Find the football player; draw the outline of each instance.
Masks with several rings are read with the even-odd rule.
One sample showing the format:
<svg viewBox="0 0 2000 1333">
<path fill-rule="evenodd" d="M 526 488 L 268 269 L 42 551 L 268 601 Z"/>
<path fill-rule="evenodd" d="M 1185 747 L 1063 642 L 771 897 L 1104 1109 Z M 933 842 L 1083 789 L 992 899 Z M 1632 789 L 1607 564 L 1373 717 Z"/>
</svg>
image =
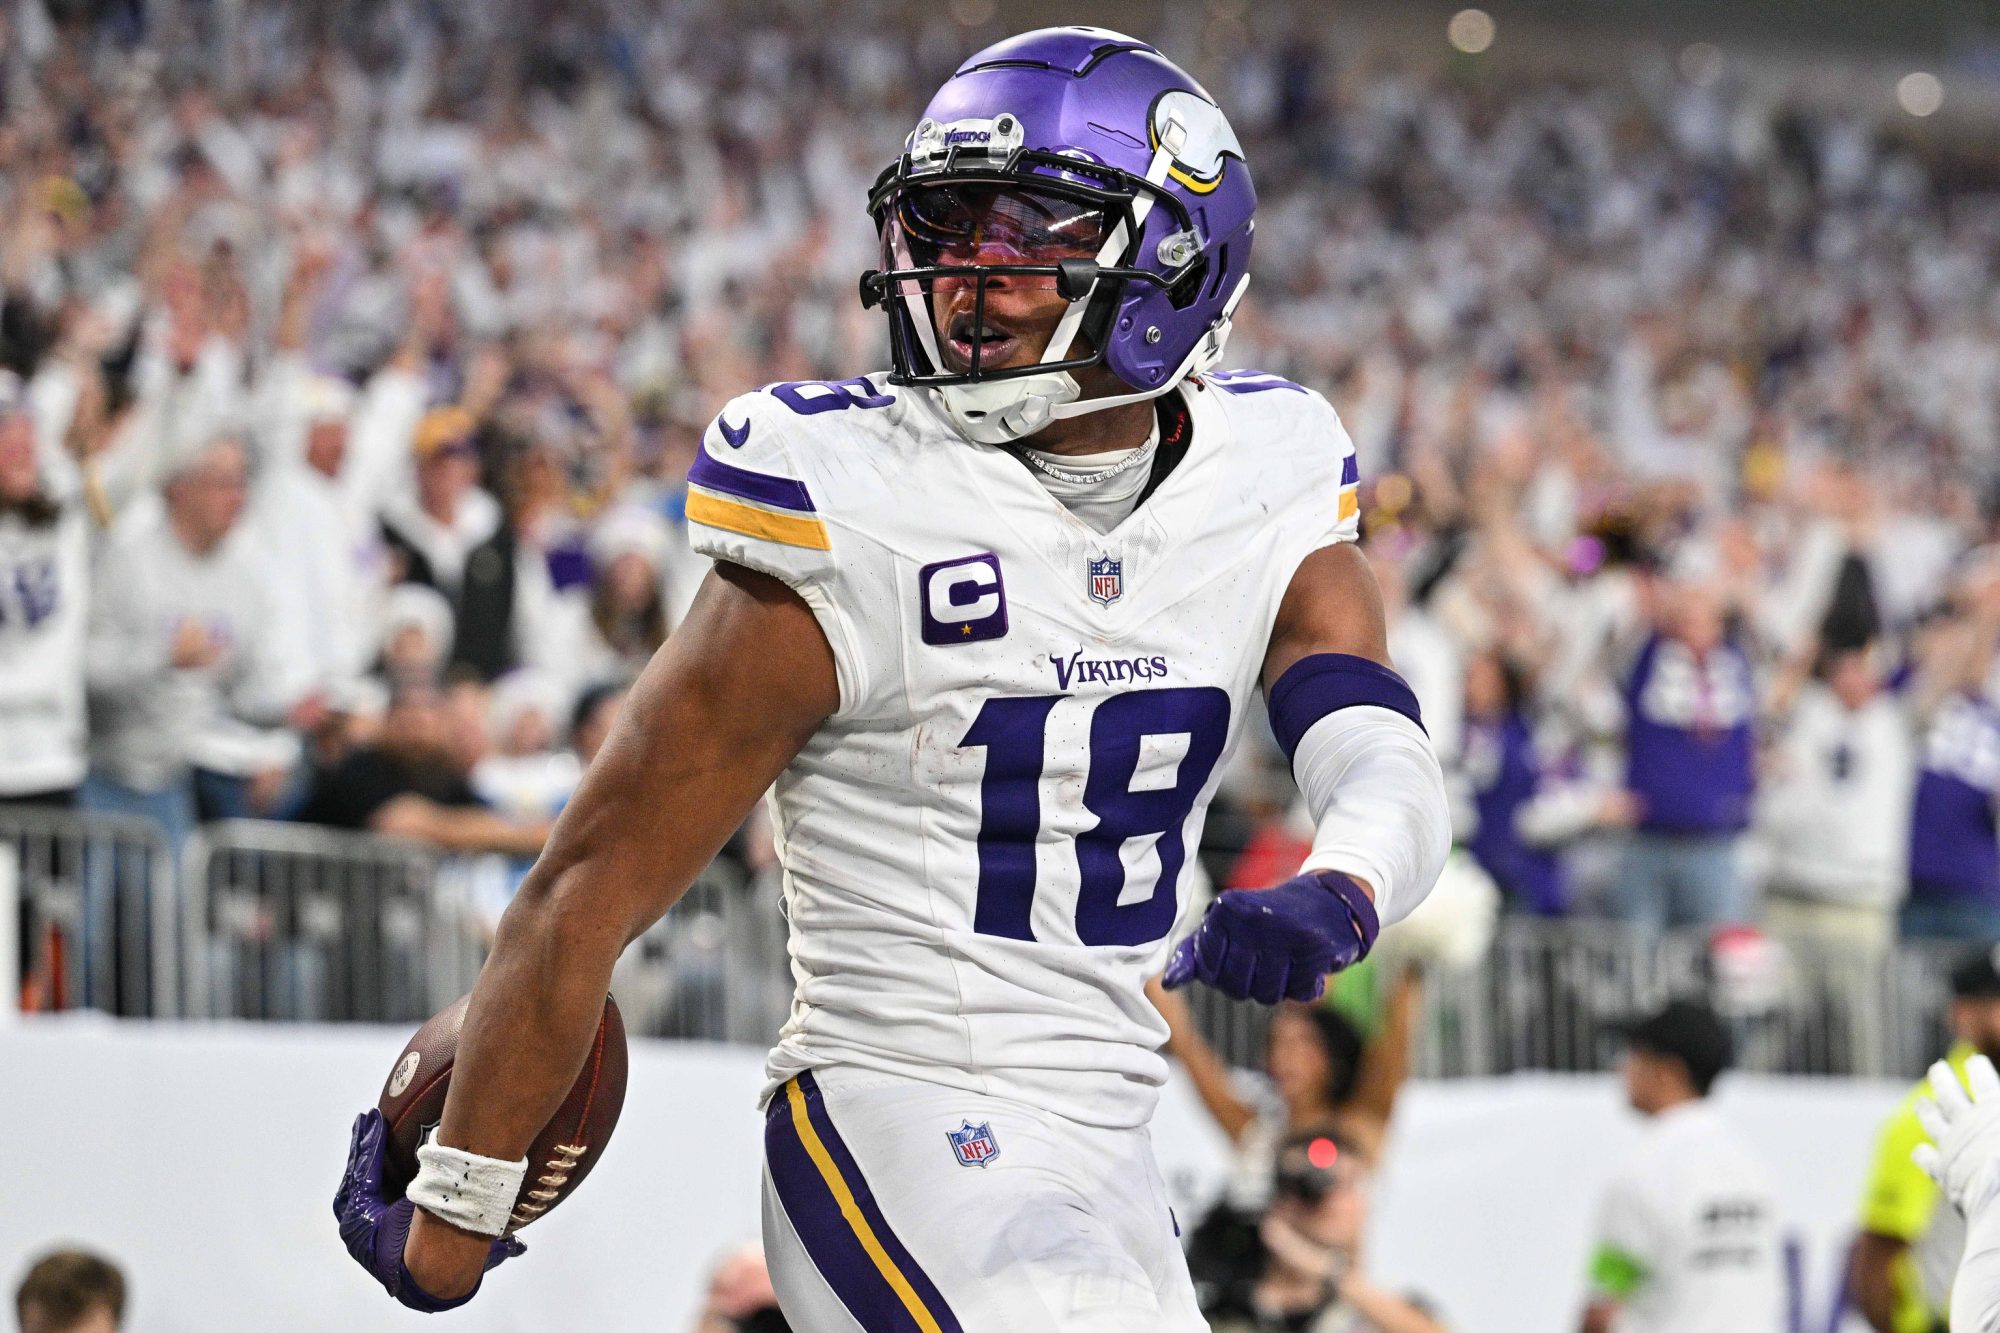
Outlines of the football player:
<svg viewBox="0 0 2000 1333">
<path fill-rule="evenodd" d="M 1426 895 L 1449 847 L 1445 791 L 1411 691 L 1388 666 L 1378 589 L 1358 548 L 1355 455 L 1320 395 L 1264 373 L 1212 374 L 1248 280 L 1255 196 L 1238 141 L 1210 94 L 1149 45 L 1102 29 L 1060 28 L 1018 36 L 971 57 L 939 91 L 870 198 L 884 266 L 861 279 L 862 299 L 886 312 L 895 369 L 839 382 L 778 384 L 731 401 L 709 429 L 688 480 L 693 542 L 717 562 L 687 621 L 652 662 L 504 922 L 473 996 L 443 1122 L 406 1200 L 350 1185 L 342 1199 L 349 1248 L 404 1303 L 436 1309 L 463 1302 L 512 1242 L 500 1240 L 531 1142 L 580 1069 L 618 952 L 668 908 L 769 788 L 783 873 L 797 998 L 768 1065 L 765 1245 L 783 1310 L 796 1327 L 825 1330 L 1192 1330 L 1203 1329 L 1146 1129 L 1164 1076 L 1164 1025 L 1142 988 L 1157 973 L 1266 1003 L 1309 999 Z M 1300 875 L 1268 890 L 1224 893 L 1179 946 L 1171 945 L 1206 807 L 1260 691 L 1319 830 Z M 357 1123 L 353 1179 L 366 1182 L 382 1136 L 374 1112 Z"/>
<path fill-rule="evenodd" d="M 1993 1202 L 2000 1194 L 2000 1075 L 1987 1055 L 1976 1053 L 1965 1061 L 1962 1075 L 1945 1059 L 1934 1063 L 1927 1074 L 1932 1096 L 1914 1101 L 1916 1115 L 1931 1142 L 1920 1143 L 1911 1151 L 1916 1164 L 1942 1189 L 1964 1220 L 1963 1254 L 1950 1284 L 1949 1327 L 1971 1333 L 2000 1333 L 2000 1209 Z"/>
</svg>

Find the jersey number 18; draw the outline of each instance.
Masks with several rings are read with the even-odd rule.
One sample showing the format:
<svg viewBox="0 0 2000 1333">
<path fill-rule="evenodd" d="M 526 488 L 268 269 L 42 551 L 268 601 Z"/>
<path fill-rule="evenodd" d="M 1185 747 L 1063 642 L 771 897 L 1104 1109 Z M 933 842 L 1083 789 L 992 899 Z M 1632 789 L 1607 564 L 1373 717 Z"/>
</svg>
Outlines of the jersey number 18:
<svg viewBox="0 0 2000 1333">
<path fill-rule="evenodd" d="M 1089 762 L 1082 802 L 1098 823 L 1075 837 L 1080 883 L 1074 923 L 1083 945 L 1139 945 L 1162 939 L 1171 929 L 1176 915 L 1178 878 L 1185 860 L 1184 825 L 1221 755 L 1227 734 L 1231 702 L 1223 689 L 1207 686 L 1139 690 L 1106 697 L 1093 711 L 1089 735 Z M 1036 939 L 1031 922 L 1036 883 L 1036 847 L 1042 824 L 1040 790 L 1049 713 L 1066 695 L 989 698 L 960 744 L 987 750 L 978 845 L 979 876 L 974 928 L 980 933 L 1024 940 Z M 1134 788 L 1145 737 L 1184 735 L 1188 742 L 1171 786 Z M 1120 851 L 1129 839 L 1156 835 L 1160 874 L 1150 897 L 1125 904 L 1126 870 Z"/>
</svg>

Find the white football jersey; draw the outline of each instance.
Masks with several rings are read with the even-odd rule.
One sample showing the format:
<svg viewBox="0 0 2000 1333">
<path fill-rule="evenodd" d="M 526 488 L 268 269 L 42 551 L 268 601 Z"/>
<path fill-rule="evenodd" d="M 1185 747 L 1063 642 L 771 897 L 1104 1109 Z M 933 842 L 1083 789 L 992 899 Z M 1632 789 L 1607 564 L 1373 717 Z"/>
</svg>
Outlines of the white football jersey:
<svg viewBox="0 0 2000 1333">
<path fill-rule="evenodd" d="M 1157 1051 L 1167 1032 L 1142 985 L 1162 968 L 1216 781 L 1250 714 L 1279 601 L 1306 555 L 1357 535 L 1356 471 L 1349 437 L 1321 396 L 1271 376 L 1238 372 L 1187 383 L 1179 464 L 1123 524 L 1101 535 L 1069 513 L 1007 448 L 965 443 L 918 392 L 888 385 L 884 376 L 774 386 L 734 399 L 708 431 L 691 475 L 687 514 L 696 550 L 779 577 L 812 607 L 836 658 L 841 704 L 778 781 L 772 794 L 796 989 L 793 1010 L 768 1064 L 772 1084 L 825 1064 L 874 1069 L 1029 1102 L 1085 1123 L 1123 1128 L 1148 1121 L 1166 1068 Z"/>
<path fill-rule="evenodd" d="M 86 772 L 85 643 L 89 596 L 89 521 L 79 502 L 70 502 L 52 524 L 31 525 L 15 514 L 0 514 L 0 797 L 49 792 L 79 786 Z"/>
</svg>

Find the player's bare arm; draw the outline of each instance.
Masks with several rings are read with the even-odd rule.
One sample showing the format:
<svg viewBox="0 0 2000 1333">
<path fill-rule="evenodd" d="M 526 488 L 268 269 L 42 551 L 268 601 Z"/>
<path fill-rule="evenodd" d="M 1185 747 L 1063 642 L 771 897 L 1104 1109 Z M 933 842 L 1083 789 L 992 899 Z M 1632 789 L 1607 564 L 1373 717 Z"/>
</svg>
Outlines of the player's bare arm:
<svg viewBox="0 0 2000 1333">
<path fill-rule="evenodd" d="M 1308 656 L 1325 653 L 1353 655 L 1387 668 L 1391 666 L 1380 590 L 1366 557 L 1353 543 L 1325 547 L 1306 557 L 1294 575 L 1280 607 L 1266 654 L 1263 677 L 1267 693 L 1292 667 Z"/>
<path fill-rule="evenodd" d="M 562 1099 L 589 1047 L 616 959 L 625 946 L 672 906 L 839 700 L 832 656 L 811 612 L 797 595 L 769 576 L 724 564 L 708 577 L 685 623 L 642 674 L 606 743 L 500 925 L 493 951 L 474 989 L 437 1142 L 503 1163 L 517 1160 Z M 418 1208 L 404 1254 L 410 1278 L 441 1301 L 462 1296 L 476 1287 L 493 1238 L 457 1229 Z"/>
</svg>

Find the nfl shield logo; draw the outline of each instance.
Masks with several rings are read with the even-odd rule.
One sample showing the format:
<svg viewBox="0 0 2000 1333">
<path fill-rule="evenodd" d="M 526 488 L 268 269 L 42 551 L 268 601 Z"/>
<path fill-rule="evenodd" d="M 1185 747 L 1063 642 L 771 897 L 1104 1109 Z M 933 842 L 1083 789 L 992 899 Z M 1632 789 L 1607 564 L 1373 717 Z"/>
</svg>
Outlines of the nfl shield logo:
<svg viewBox="0 0 2000 1333">
<path fill-rule="evenodd" d="M 1089 563 L 1089 592 L 1092 600 L 1107 606 L 1122 597 L 1122 559 L 1108 558 L 1092 559 Z"/>
<path fill-rule="evenodd" d="M 963 1121 L 960 1129 L 946 1132 L 960 1166 L 985 1166 L 998 1155 L 999 1149 L 989 1121 L 974 1127 L 969 1121 Z"/>
</svg>

